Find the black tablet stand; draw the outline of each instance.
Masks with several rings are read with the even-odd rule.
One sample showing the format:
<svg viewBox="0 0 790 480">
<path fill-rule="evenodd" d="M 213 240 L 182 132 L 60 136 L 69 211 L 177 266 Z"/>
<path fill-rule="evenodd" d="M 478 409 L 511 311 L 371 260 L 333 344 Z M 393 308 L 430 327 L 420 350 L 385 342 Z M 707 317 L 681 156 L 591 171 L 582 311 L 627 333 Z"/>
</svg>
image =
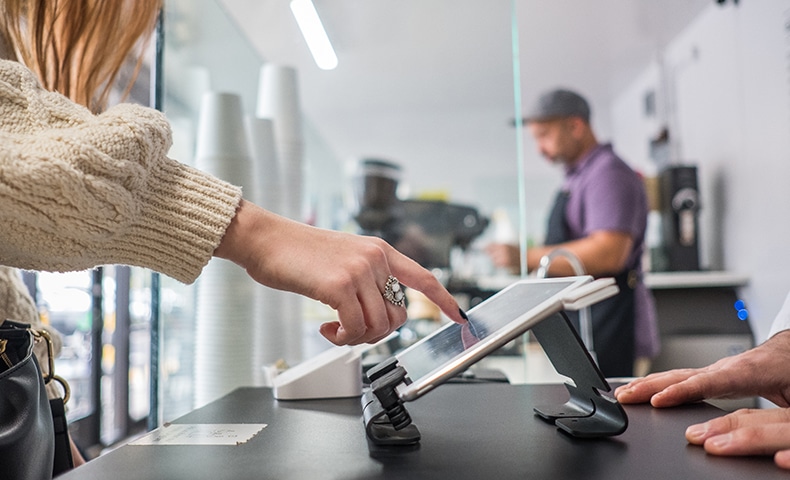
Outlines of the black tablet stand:
<svg viewBox="0 0 790 480">
<path fill-rule="evenodd" d="M 563 312 L 558 312 L 539 322 L 531 330 L 558 373 L 570 378 L 573 383 L 564 383 L 571 397 L 565 404 L 534 407 L 535 414 L 546 421 L 552 422 L 560 429 L 570 435 L 581 438 L 594 438 L 619 435 L 626 430 L 628 423 L 627 415 L 621 405 L 612 398 L 599 393 L 612 390 L 581 340 L 576 330 Z M 375 445 L 416 445 L 420 439 L 420 434 L 410 417 L 396 391 L 397 385 L 408 381 L 405 369 L 397 364 L 397 359 L 393 357 L 368 371 L 367 375 L 371 382 L 370 387 L 362 396 L 363 418 L 368 439 Z"/>
</svg>

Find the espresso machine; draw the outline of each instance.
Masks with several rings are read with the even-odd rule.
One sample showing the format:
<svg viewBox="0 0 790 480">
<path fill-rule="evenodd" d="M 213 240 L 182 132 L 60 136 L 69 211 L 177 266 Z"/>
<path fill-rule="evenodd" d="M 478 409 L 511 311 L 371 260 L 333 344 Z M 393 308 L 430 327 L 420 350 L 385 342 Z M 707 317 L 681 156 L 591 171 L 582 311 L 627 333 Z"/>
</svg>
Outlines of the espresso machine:
<svg viewBox="0 0 790 480">
<path fill-rule="evenodd" d="M 464 250 L 485 230 L 489 221 L 473 207 L 434 200 L 400 200 L 397 195 L 397 189 L 402 173 L 401 167 L 396 163 L 381 159 L 367 158 L 359 162 L 354 181 L 354 195 L 357 204 L 354 218 L 360 227 L 361 233 L 381 237 L 402 253 L 408 256 L 426 268 L 449 270 L 452 248 L 459 247 Z"/>
<path fill-rule="evenodd" d="M 663 247 L 667 271 L 695 271 L 700 269 L 699 258 L 699 236 L 698 219 L 700 208 L 700 197 L 697 179 L 697 168 L 693 166 L 670 166 L 663 170 L 660 177 L 661 191 L 661 203 L 663 234 Z"/>
</svg>

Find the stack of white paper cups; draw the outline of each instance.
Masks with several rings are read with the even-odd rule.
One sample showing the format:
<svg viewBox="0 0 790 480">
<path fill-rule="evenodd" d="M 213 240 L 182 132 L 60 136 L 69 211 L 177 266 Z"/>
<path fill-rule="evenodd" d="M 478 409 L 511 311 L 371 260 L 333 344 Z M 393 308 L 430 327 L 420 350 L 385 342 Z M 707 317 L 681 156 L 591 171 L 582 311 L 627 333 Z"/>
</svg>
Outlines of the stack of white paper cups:
<svg viewBox="0 0 790 480">
<path fill-rule="evenodd" d="M 265 64 L 260 71 L 256 118 L 271 120 L 275 151 L 279 161 L 280 175 L 281 201 L 278 213 L 298 221 L 303 221 L 304 169 L 303 153 L 302 122 L 296 70 L 290 67 L 273 64 Z M 263 298 L 260 303 L 263 327 L 269 330 L 262 338 L 263 351 L 261 357 L 267 365 L 280 358 L 289 363 L 296 363 L 302 360 L 302 332 L 303 314 L 302 297 L 288 293 L 283 293 L 278 297 L 280 312 L 272 312 Z"/>
<path fill-rule="evenodd" d="M 274 134 L 274 121 L 268 118 L 260 118 L 252 116 L 246 116 L 247 135 L 252 159 L 252 173 L 258 188 L 247 197 L 265 209 L 278 214 L 283 214 L 283 189 L 281 183 L 281 170 L 276 149 Z"/>
<path fill-rule="evenodd" d="M 254 385 L 260 368 L 254 361 L 255 342 L 252 333 L 256 324 L 255 305 L 257 284 L 238 266 L 222 259 L 212 259 L 203 271 L 197 282 L 196 337 L 195 344 L 195 406 L 201 406 L 241 386 Z M 244 192 L 254 192 L 256 188 L 252 171 L 252 162 L 246 134 L 240 96 L 235 94 L 210 92 L 203 96 L 199 115 L 195 163 L 197 167 L 233 184 L 242 186 Z"/>
<path fill-rule="evenodd" d="M 288 293 L 271 289 L 264 286 L 259 286 L 256 293 L 255 310 L 256 322 L 252 333 L 254 344 L 254 361 L 258 368 L 256 374 L 256 385 L 267 385 L 270 381 L 263 367 L 269 366 L 281 359 L 292 362 L 301 360 L 297 358 L 288 358 L 293 356 L 287 349 L 292 342 L 290 338 L 295 327 L 288 323 L 289 319 L 284 313 L 286 300 Z M 257 181 L 258 187 L 250 199 L 264 208 L 275 213 L 282 214 L 282 206 L 283 202 L 281 180 L 281 170 L 275 146 L 273 120 L 266 118 L 248 117 L 246 121 L 247 130 L 253 161 L 253 175 Z M 298 357 L 301 351 L 297 350 L 294 354 Z"/>
<path fill-rule="evenodd" d="M 280 163 L 282 179 L 283 197 L 283 214 L 295 220 L 302 220 L 302 211 L 304 190 L 303 140 L 302 135 L 300 105 L 298 92 L 297 75 L 294 68 L 279 65 L 266 64 L 261 69 L 256 117 L 271 119 L 273 123 L 275 147 Z"/>
</svg>

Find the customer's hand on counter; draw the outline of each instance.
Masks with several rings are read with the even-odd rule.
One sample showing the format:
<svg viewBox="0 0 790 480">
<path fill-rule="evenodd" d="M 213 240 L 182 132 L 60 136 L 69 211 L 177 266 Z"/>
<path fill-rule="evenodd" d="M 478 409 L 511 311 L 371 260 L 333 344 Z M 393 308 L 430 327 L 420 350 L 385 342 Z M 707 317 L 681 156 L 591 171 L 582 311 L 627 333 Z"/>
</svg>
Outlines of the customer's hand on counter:
<svg viewBox="0 0 790 480">
<path fill-rule="evenodd" d="M 686 431 L 686 437 L 689 442 L 696 445 L 702 445 L 707 453 L 724 456 L 773 455 L 776 465 L 785 469 L 790 469 L 790 409 L 786 408 L 763 409 L 743 409 L 707 422 L 690 426 Z"/>
<path fill-rule="evenodd" d="M 642 403 L 649 402 L 655 407 L 668 407 L 708 399 L 736 398 L 751 396 L 761 396 L 782 407 L 790 406 L 790 335 L 790 331 L 784 331 L 777 334 L 759 346 L 737 355 L 724 358 L 707 367 L 692 369 L 679 369 L 656 373 L 633 381 L 616 389 L 614 394 L 620 403 Z"/>
<path fill-rule="evenodd" d="M 304 295 L 327 304 L 338 312 L 339 322 L 326 322 L 320 328 L 321 334 L 336 345 L 372 343 L 384 338 L 406 321 L 406 309 L 392 304 L 382 296 L 389 275 L 393 275 L 405 286 L 421 291 L 454 321 L 465 324 L 457 303 L 452 296 L 431 273 L 378 238 L 350 234 L 316 228 L 278 216 L 243 200 L 221 243 L 214 252 L 215 256 L 228 259 L 243 267 L 251 277 L 263 285 Z"/>
<path fill-rule="evenodd" d="M 722 359 L 707 367 L 694 369 L 679 369 L 652 374 L 619 387 L 615 391 L 615 397 L 622 403 L 642 403 L 649 402 L 655 407 L 668 407 L 708 399 L 736 398 L 750 396 L 761 396 L 782 407 L 790 407 L 790 331 L 784 331 L 777 334 L 761 345 L 740 354 Z M 705 451 L 711 454 L 728 456 L 743 455 L 774 455 L 774 461 L 779 467 L 790 469 L 790 408 L 773 408 L 764 410 L 745 409 L 699 424 L 690 426 L 686 432 L 686 438 L 690 443 L 704 446 Z"/>
</svg>

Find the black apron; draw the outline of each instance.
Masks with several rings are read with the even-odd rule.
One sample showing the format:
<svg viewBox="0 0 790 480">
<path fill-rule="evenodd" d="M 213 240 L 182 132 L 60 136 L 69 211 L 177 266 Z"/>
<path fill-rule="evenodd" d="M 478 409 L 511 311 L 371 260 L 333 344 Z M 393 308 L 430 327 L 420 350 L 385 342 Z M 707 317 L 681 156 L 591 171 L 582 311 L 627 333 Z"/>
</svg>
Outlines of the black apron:
<svg viewBox="0 0 790 480">
<path fill-rule="evenodd" d="M 617 295 L 593 305 L 591 309 L 591 316 L 593 343 L 599 367 L 605 377 L 629 377 L 633 375 L 633 365 L 635 358 L 635 320 L 634 289 L 638 275 L 635 269 L 627 267 L 625 271 L 614 277 L 620 290 Z M 566 220 L 565 212 L 569 196 L 568 192 L 560 191 L 557 196 L 549 218 L 545 245 L 555 245 L 574 240 L 570 235 Z M 579 312 L 569 311 L 568 316 L 578 330 L 579 320 Z"/>
</svg>

